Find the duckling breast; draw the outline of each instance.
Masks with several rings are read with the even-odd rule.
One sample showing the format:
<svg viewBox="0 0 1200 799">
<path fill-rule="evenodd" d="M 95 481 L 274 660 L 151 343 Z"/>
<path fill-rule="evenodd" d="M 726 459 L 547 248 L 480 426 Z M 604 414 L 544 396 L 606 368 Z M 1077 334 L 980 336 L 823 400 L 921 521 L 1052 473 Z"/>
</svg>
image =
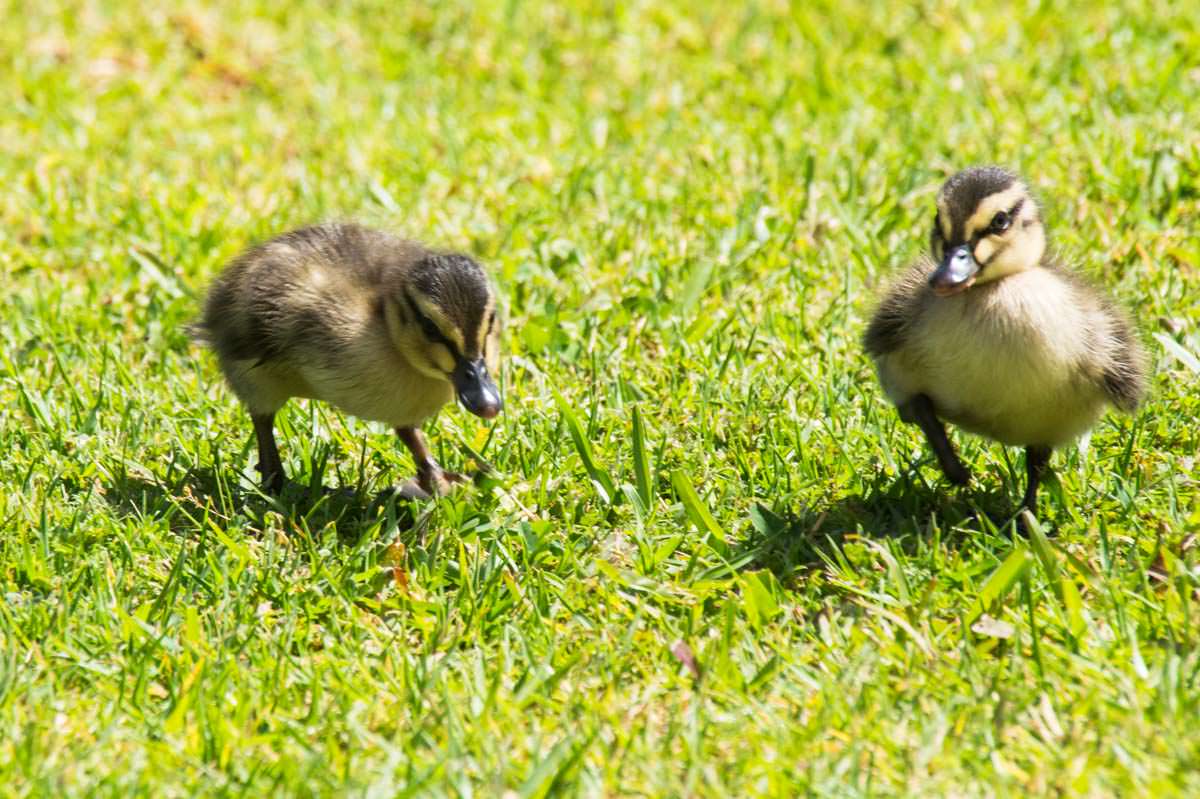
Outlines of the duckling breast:
<svg viewBox="0 0 1200 799">
<path fill-rule="evenodd" d="M 298 367 L 311 397 L 325 401 L 352 415 L 368 420 L 382 422 L 394 427 L 419 425 L 454 398 L 453 388 L 449 381 L 428 376 L 412 368 L 385 338 L 367 333 L 360 341 L 348 344 L 333 358 L 325 357 L 328 353 L 317 354 Z"/>
<path fill-rule="evenodd" d="M 1046 270 L 1034 269 L 949 297 L 936 298 L 926 302 L 903 346 L 879 359 L 880 377 L 890 397 L 899 402 L 920 392 L 930 397 L 940 417 L 969 430 L 1012 445 L 1057 445 L 1072 440 L 1092 425 L 1104 410 L 1105 398 L 1090 370 L 1089 321 L 1068 284 Z"/>
</svg>

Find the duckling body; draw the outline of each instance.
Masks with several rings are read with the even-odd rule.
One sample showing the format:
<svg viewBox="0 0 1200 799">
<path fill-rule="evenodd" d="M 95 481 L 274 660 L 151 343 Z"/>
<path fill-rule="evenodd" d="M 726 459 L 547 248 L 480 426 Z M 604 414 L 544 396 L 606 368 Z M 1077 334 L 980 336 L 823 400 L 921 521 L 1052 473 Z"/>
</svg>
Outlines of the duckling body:
<svg viewBox="0 0 1200 799">
<path fill-rule="evenodd" d="M 936 265 L 922 260 L 907 279 L 909 328 L 893 350 L 878 353 L 877 364 L 884 391 L 899 406 L 918 394 L 928 395 L 940 417 L 965 429 L 1007 444 L 1055 446 L 1070 442 L 1090 428 L 1114 399 L 1105 386 L 1104 371 L 1107 365 L 1120 361 L 1127 347 L 1128 329 L 1085 291 L 1050 266 L 1026 271 L 951 297 L 939 298 L 925 286 Z"/>
<path fill-rule="evenodd" d="M 946 439 L 941 419 L 1006 444 L 1026 446 L 1029 481 L 1024 504 L 1034 511 L 1037 486 L 1052 449 L 1070 442 L 1093 426 L 1109 405 L 1131 412 L 1145 395 L 1144 357 L 1125 317 L 1083 279 L 1045 257 L 1041 222 L 1036 206 L 1014 174 L 994 169 L 961 172 L 943 187 L 932 238 L 934 254 L 942 263 L 924 257 L 905 271 L 885 295 L 868 328 L 864 345 L 875 363 L 885 393 L 899 409 L 902 420 L 921 426 L 949 479 L 964 484 L 970 477 Z"/>
<path fill-rule="evenodd" d="M 271 363 L 243 360 L 231 362 L 227 368 L 227 378 L 239 396 L 244 397 L 248 407 L 278 410 L 292 397 L 322 400 L 353 416 L 398 427 L 418 426 L 454 398 L 453 388 L 446 382 L 415 373 L 404 364 L 395 362 L 395 356 L 386 349 L 386 342 L 357 341 L 357 346 L 346 349 L 344 361 L 336 364 L 321 364 L 322 352 L 303 347 L 294 349 L 294 360 Z M 372 336 L 368 330 L 360 334 L 365 338 Z"/>
<path fill-rule="evenodd" d="M 444 475 L 429 455 L 417 427 L 457 394 L 470 411 L 488 419 L 500 410 L 500 396 L 487 371 L 498 361 L 498 329 L 492 292 L 480 266 L 466 256 L 433 252 L 415 243 L 352 224 L 327 224 L 293 231 L 254 248 L 233 261 L 212 286 L 205 307 L 201 333 L 214 350 L 228 382 L 251 413 L 259 439 L 260 465 L 269 488 L 277 491 L 283 481 L 273 436 L 272 417 L 292 397 L 323 400 L 355 416 L 392 425 L 416 457 L 424 491 L 435 494 Z"/>
</svg>

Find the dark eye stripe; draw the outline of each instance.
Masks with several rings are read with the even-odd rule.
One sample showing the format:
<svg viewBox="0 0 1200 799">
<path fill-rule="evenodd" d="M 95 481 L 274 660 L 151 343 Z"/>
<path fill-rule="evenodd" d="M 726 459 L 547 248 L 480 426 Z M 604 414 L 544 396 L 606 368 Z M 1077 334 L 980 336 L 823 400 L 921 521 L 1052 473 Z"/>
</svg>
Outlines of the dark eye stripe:
<svg viewBox="0 0 1200 799">
<path fill-rule="evenodd" d="M 419 323 L 426 338 L 434 343 L 439 343 L 445 346 L 453 356 L 459 359 L 463 357 L 455 344 L 443 334 L 436 324 L 430 318 L 420 311 L 419 307 L 406 292 L 404 298 L 410 310 Z"/>
<path fill-rule="evenodd" d="M 1007 211 L 1001 211 L 997 212 L 989 226 L 984 230 L 982 235 L 986 236 L 1003 234 L 1010 228 L 1015 220 L 1017 214 L 1023 205 L 1025 199 L 1020 199 Z"/>
</svg>

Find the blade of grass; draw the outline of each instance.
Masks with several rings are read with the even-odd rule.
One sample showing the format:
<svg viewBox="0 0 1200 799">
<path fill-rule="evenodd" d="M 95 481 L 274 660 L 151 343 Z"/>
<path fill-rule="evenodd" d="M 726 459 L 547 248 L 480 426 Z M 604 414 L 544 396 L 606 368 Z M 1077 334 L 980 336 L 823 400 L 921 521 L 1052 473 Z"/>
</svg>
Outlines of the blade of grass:
<svg viewBox="0 0 1200 799">
<path fill-rule="evenodd" d="M 1082 603 L 1077 589 L 1069 575 L 1065 575 L 1060 567 L 1058 557 L 1039 523 L 1033 514 L 1026 510 L 1022 514 L 1028 531 L 1030 544 L 1042 567 L 1055 597 L 1063 608 L 1071 635 L 1076 638 L 1086 629 L 1086 621 L 1083 614 Z"/>
<path fill-rule="evenodd" d="M 1012 552 L 992 573 L 984 583 L 967 619 L 968 627 L 976 621 L 982 614 L 991 610 L 1012 588 L 1021 578 L 1031 565 L 1033 557 L 1023 544 L 1018 543 Z"/>
<path fill-rule="evenodd" d="M 637 491 L 641 498 L 643 507 L 649 510 L 653 507 L 653 489 L 651 479 L 651 469 L 647 450 L 645 429 L 640 407 L 634 404 L 632 415 L 632 449 L 633 467 Z"/>
<path fill-rule="evenodd" d="M 555 390 L 554 394 L 561 414 L 567 426 L 569 434 L 589 476 L 600 492 L 605 503 L 614 504 L 619 501 L 619 495 L 610 474 L 597 463 L 592 447 L 577 418 L 562 395 Z"/>
<path fill-rule="evenodd" d="M 676 493 L 682 504 L 688 517 L 698 529 L 709 534 L 721 544 L 726 544 L 726 533 L 711 514 L 708 508 L 700 498 L 687 474 L 678 470 L 672 473 L 671 480 Z"/>
</svg>

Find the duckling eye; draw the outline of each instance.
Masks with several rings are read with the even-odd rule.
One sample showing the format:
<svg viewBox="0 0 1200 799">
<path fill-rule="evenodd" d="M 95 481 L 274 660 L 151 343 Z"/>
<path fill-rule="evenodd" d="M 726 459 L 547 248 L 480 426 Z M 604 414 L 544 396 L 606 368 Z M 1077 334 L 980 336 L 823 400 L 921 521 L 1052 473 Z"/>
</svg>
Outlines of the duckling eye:
<svg viewBox="0 0 1200 799">
<path fill-rule="evenodd" d="M 410 299 L 409 306 L 420 327 L 425 338 L 431 342 L 438 343 L 448 344 L 446 337 L 432 320 L 418 309 L 419 308 Z"/>
<path fill-rule="evenodd" d="M 444 338 L 435 324 L 427 317 L 419 315 L 419 323 L 426 338 L 434 342 L 441 342 Z"/>
<path fill-rule="evenodd" d="M 1011 220 L 1008 214 L 1003 211 L 998 211 L 993 218 L 990 224 L 990 233 L 1002 233 L 1008 229 L 1011 224 Z"/>
</svg>

